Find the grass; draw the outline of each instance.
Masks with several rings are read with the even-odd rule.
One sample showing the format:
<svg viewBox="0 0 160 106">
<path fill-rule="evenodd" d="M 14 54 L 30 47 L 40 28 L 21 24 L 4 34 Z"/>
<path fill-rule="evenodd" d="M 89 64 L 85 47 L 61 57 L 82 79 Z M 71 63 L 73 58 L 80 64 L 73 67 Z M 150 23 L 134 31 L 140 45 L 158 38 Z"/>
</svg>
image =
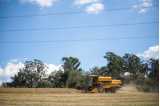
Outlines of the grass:
<svg viewBox="0 0 160 106">
<path fill-rule="evenodd" d="M 110 93 L 106 94 L 98 94 L 84 93 L 80 93 L 79 91 L 72 89 L 63 89 L 65 88 L 59 89 L 50 89 L 46 88 L 36 89 L 18 88 L 19 89 L 13 88 L 8 89 L 2 88 L 0 88 L 0 106 L 158 106 L 158 93 L 152 93 L 132 92 L 120 92 L 113 94 Z"/>
</svg>

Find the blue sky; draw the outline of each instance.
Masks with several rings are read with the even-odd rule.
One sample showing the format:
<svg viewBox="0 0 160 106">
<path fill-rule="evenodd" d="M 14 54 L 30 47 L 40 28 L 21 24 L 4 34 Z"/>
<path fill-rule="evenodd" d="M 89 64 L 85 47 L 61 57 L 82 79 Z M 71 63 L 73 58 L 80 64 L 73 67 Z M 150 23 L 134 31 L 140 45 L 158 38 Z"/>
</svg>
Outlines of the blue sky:
<svg viewBox="0 0 160 106">
<path fill-rule="evenodd" d="M 110 51 L 114 52 L 119 55 L 123 55 L 125 53 L 133 53 L 137 54 L 140 53 L 142 54 L 150 48 L 158 45 L 158 24 L 154 23 L 158 21 L 158 7 L 154 7 L 158 5 L 158 0 L 92 0 L 0 0 L 0 52 L 0 66 L 3 67 L 9 62 L 14 59 L 21 61 L 24 61 L 25 58 L 30 59 L 36 58 L 41 60 L 49 64 L 62 64 L 61 57 L 68 56 L 74 56 L 79 58 L 82 64 L 82 69 L 88 70 L 94 66 L 102 66 L 106 64 L 106 61 L 103 57 L 106 52 Z M 47 28 L 61 27 L 82 26 L 86 26 L 89 25 L 114 25 L 110 27 L 96 27 L 98 28 L 83 27 L 74 29 L 52 30 L 42 30 Z M 58 13 L 67 12 L 78 12 L 81 11 L 81 14 L 60 14 L 54 15 L 36 16 L 32 16 L 38 14 Z M 150 22 L 150 24 L 136 25 L 131 25 L 119 26 L 116 24 L 126 24 L 143 23 L 147 23 Z M 78 42 L 59 42 L 57 40 L 81 40 Z M 13 29 L 25 29 L 22 31 L 8 31 Z M 42 41 L 56 41 L 58 42 L 45 43 Z M 35 31 L 29 29 L 41 28 L 41 30 Z M 132 37 L 143 37 L 142 39 L 134 38 Z M 104 40 L 92 40 L 94 39 L 106 39 Z M 29 17 L 23 17 L 27 15 L 32 15 Z M 122 8 L 129 8 L 127 9 L 118 10 Z M 40 42 L 41 40 L 43 43 L 33 43 L 36 42 Z M 119 9 L 115 11 L 109 11 L 115 9 Z M 22 17 L 13 17 L 15 16 L 24 16 Z M 129 39 L 121 39 L 125 37 Z M 91 41 L 83 41 L 87 39 Z"/>
</svg>

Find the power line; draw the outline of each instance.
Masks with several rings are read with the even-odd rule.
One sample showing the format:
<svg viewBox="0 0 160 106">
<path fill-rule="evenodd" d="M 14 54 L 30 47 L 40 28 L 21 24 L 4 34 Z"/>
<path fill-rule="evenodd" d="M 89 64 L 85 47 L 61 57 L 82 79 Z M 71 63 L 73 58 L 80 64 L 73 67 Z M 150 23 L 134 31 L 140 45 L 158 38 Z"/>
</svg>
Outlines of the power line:
<svg viewBox="0 0 160 106">
<path fill-rule="evenodd" d="M 0 44 L 41 44 L 56 43 L 61 43 L 76 42 L 91 42 L 100 41 L 115 40 L 128 40 L 143 39 L 141 40 L 148 39 L 157 39 L 152 36 L 133 36 L 131 37 L 120 37 L 114 38 L 112 37 L 108 38 L 110 37 L 106 38 L 94 38 L 90 39 L 92 38 L 84 39 L 74 39 L 70 40 L 72 39 L 68 40 L 70 39 L 62 40 L 50 40 L 36 41 L 0 41 Z"/>
<path fill-rule="evenodd" d="M 37 28 L 23 29 L 14 29 L 0 30 L 0 32 L 11 32 L 26 31 L 36 31 L 51 30 L 63 30 L 74 29 L 89 28 L 104 28 L 113 27 L 128 26 L 142 25 L 153 24 L 157 24 L 160 22 L 156 21 L 151 21 L 153 22 L 145 22 L 131 23 L 118 24 L 114 24 L 102 25 L 79 25 L 75 26 L 63 27 L 56 27 L 42 28 Z"/>
<path fill-rule="evenodd" d="M 22 15 L 8 16 L 1 16 L 0 19 L 4 19 L 15 18 L 21 18 L 36 17 L 49 16 L 64 15 L 71 15 L 78 14 L 82 14 L 85 12 L 83 11 L 67 11 L 69 12 L 65 11 L 67 12 L 55 12 L 51 13 L 37 14 L 30 14 Z M 102 12 L 106 12 L 121 11 L 133 9 L 130 7 L 126 7 L 122 8 L 119 8 L 107 9 Z M 157 5 L 151 7 L 150 8 L 155 8 L 159 6 Z M 149 7 L 142 7 L 144 8 L 148 8 Z"/>
</svg>

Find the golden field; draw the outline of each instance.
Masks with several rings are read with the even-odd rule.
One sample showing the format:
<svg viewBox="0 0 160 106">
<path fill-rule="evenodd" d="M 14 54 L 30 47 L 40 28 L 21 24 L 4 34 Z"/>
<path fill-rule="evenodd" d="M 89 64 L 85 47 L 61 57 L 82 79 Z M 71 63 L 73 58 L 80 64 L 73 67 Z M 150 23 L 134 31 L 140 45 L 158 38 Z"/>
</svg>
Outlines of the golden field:
<svg viewBox="0 0 160 106">
<path fill-rule="evenodd" d="M 57 88 L 36 88 L 38 89 L 30 88 L 0 88 L 0 106 L 158 106 L 158 93 L 145 93 L 139 92 L 132 90 L 129 92 L 125 92 L 123 89 L 121 92 L 113 93 L 100 94 L 92 93 L 82 93 L 79 91 L 73 89 Z"/>
</svg>

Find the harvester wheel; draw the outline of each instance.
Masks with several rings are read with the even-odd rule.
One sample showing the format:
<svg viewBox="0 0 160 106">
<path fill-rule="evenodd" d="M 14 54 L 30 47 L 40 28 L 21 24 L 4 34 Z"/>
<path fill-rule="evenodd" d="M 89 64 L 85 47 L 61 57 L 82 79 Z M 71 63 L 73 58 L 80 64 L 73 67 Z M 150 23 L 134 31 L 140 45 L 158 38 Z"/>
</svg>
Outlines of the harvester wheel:
<svg viewBox="0 0 160 106">
<path fill-rule="evenodd" d="M 105 91 L 104 87 L 102 86 L 98 86 L 100 87 L 97 87 L 98 92 L 100 93 L 104 93 Z"/>
<path fill-rule="evenodd" d="M 116 89 L 114 88 L 109 88 L 105 89 L 105 92 L 108 93 L 115 93 L 116 91 Z"/>
<path fill-rule="evenodd" d="M 116 92 L 116 88 L 111 88 L 111 93 L 115 93 Z"/>
<path fill-rule="evenodd" d="M 117 89 L 118 88 L 113 87 L 115 88 L 111 88 L 111 93 L 116 93 Z"/>
</svg>

